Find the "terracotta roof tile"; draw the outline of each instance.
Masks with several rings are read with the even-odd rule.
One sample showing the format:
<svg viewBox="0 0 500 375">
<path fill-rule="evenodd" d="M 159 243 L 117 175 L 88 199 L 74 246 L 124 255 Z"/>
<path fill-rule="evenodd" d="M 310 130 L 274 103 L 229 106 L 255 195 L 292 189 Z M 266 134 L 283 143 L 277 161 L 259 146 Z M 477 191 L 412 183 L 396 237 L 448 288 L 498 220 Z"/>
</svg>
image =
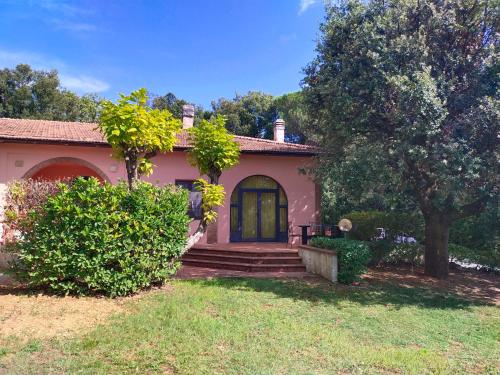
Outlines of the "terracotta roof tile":
<svg viewBox="0 0 500 375">
<path fill-rule="evenodd" d="M 0 140 L 27 143 L 57 143 L 72 144 L 107 145 L 107 142 L 95 123 L 67 122 L 42 120 L 20 119 L 0 118 Z M 303 154 L 306 155 L 313 155 L 317 151 L 314 147 L 310 146 L 288 143 L 282 143 L 263 139 L 240 136 L 235 136 L 236 140 L 240 145 L 242 152 L 255 153 Z M 190 147 L 188 140 L 187 133 L 184 131 L 179 134 L 176 149 L 182 149 Z"/>
</svg>

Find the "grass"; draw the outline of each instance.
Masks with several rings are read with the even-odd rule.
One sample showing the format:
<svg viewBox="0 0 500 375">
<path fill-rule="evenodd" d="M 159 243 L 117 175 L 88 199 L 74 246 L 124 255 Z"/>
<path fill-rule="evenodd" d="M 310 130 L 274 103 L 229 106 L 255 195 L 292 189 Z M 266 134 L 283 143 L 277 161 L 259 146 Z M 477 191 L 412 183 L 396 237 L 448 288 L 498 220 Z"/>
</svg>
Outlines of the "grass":
<svg viewBox="0 0 500 375">
<path fill-rule="evenodd" d="M 115 315 L 104 325 L 97 326 L 89 332 L 73 338 L 39 340 L 18 346 L 14 340 L 0 349 L 0 360 L 6 373 L 38 374 L 43 373 L 119 374 L 130 373 L 227 374 L 321 374 L 344 373 L 451 373 L 455 374 L 486 373 L 499 373 L 500 344 L 500 315 L 498 307 L 468 300 L 418 287 L 402 287 L 385 283 L 359 287 L 333 288 L 329 284 L 300 281 L 245 279 L 216 279 L 201 281 L 172 281 L 166 290 L 151 292 L 143 298 L 130 301 L 128 312 Z"/>
</svg>

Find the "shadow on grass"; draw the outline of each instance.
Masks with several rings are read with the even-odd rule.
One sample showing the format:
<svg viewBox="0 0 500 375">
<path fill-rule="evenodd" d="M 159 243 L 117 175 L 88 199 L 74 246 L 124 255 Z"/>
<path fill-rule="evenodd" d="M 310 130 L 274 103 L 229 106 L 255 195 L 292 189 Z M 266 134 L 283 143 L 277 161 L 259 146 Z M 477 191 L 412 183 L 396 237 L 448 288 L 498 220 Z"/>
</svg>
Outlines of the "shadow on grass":
<svg viewBox="0 0 500 375">
<path fill-rule="evenodd" d="M 373 285 L 349 286 L 333 285 L 329 283 L 319 281 L 270 279 L 230 278 L 219 278 L 208 280 L 194 280 L 186 281 L 199 285 L 209 287 L 223 287 L 229 289 L 245 291 L 253 291 L 271 293 L 281 298 L 289 298 L 295 300 L 302 300 L 314 303 L 321 303 L 335 305 L 340 305 L 344 302 L 351 302 L 363 305 L 380 305 L 389 306 L 397 309 L 407 306 L 414 306 L 433 309 L 465 309 L 475 306 L 485 306 L 494 304 L 483 300 L 467 299 L 452 293 L 439 292 L 425 287 L 399 286 L 389 283 L 377 283 Z"/>
</svg>

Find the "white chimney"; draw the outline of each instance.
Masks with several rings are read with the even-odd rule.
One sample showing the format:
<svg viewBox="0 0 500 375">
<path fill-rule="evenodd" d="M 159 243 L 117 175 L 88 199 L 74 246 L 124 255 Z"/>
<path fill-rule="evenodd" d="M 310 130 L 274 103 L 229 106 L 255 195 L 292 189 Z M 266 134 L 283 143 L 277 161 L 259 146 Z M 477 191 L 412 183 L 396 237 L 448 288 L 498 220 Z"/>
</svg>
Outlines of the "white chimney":
<svg viewBox="0 0 500 375">
<path fill-rule="evenodd" d="M 285 134 L 285 121 L 282 119 L 276 119 L 273 125 L 274 131 L 274 141 L 279 142 L 284 142 Z"/>
<path fill-rule="evenodd" d="M 183 112 L 182 119 L 183 125 L 183 129 L 187 129 L 193 127 L 194 121 L 194 112 L 195 114 L 194 106 L 190 104 L 186 104 L 185 106 L 184 104 L 182 108 Z"/>
</svg>

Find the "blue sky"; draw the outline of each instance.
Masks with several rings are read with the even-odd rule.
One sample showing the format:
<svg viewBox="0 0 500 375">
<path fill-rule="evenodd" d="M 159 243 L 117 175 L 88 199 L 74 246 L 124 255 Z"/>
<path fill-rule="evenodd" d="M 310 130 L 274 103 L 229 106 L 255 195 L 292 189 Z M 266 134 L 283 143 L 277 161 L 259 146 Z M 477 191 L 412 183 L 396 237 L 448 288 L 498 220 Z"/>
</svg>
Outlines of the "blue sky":
<svg viewBox="0 0 500 375">
<path fill-rule="evenodd" d="M 50 0 L 29 1 L 15 0 L 0 0 L 0 68 L 14 66 L 19 63 L 28 63 L 38 69 L 57 69 L 60 73 L 62 85 L 78 93 L 95 92 L 112 99 L 122 92 L 127 93 L 139 87 L 145 87 L 153 93 L 162 94 L 171 91 L 179 97 L 207 107 L 211 100 L 221 97 L 231 98 L 236 93 L 245 93 L 250 90 L 257 90 L 276 95 L 297 90 L 302 76 L 302 68 L 313 58 L 319 25 L 325 15 L 322 0 L 142 0 L 132 1 L 92 0 L 82 1 Z"/>
</svg>

